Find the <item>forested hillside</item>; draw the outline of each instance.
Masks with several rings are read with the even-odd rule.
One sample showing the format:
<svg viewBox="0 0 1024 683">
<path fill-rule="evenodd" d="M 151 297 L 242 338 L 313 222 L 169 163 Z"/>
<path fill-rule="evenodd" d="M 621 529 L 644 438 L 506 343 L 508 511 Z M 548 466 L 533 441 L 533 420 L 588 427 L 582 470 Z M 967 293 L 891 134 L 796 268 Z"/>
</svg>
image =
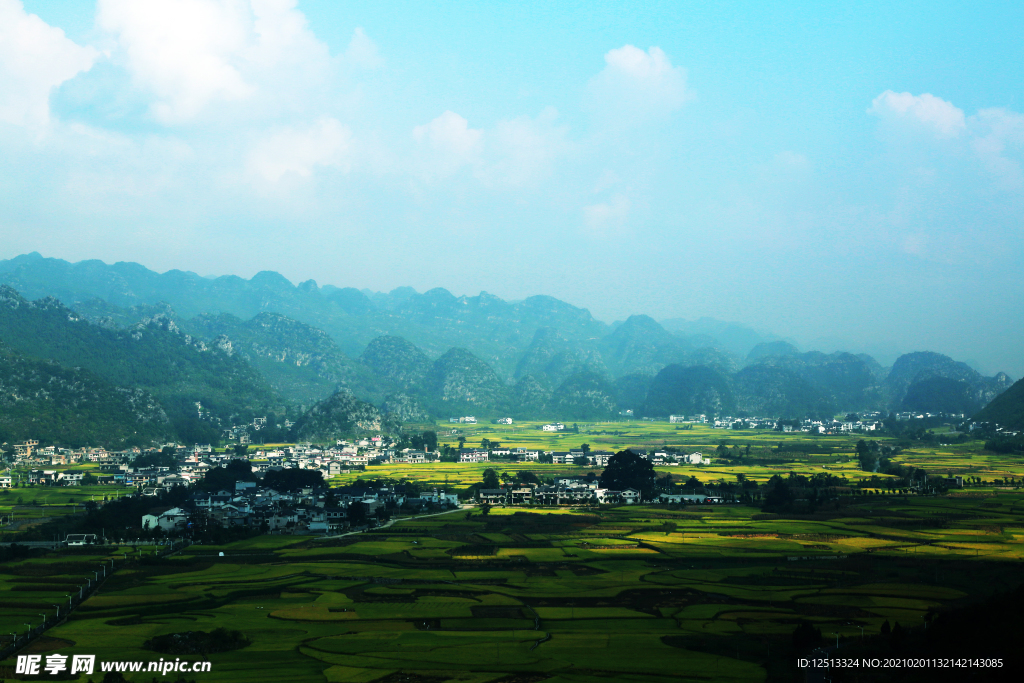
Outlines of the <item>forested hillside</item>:
<svg viewBox="0 0 1024 683">
<path fill-rule="evenodd" d="M 1016 382 L 1008 389 L 993 400 L 982 410 L 974 416 L 975 421 L 996 423 L 1008 429 L 1024 431 L 1024 378 Z"/>
<path fill-rule="evenodd" d="M 483 418 L 507 415 L 520 419 L 604 420 L 631 409 L 637 417 L 694 414 L 797 418 L 882 410 L 974 414 L 1011 384 L 1006 374 L 984 377 L 968 366 L 938 353 L 922 352 L 901 356 L 890 370 L 864 354 L 801 352 L 794 344 L 736 325 L 703 319 L 692 324 L 675 319 L 666 326 L 643 314 L 609 326 L 585 311 L 544 295 L 510 303 L 485 293 L 461 298 L 439 288 L 421 294 L 407 287 L 384 294 L 306 283 L 294 285 L 276 273 L 261 273 L 248 280 L 236 277 L 206 278 L 176 270 L 159 275 L 136 264 L 70 263 L 29 254 L 0 264 L 0 300 L 0 340 L 24 354 L 87 370 L 111 384 L 149 391 L 159 402 L 175 432 L 187 440 L 214 440 L 219 428 L 258 415 L 298 415 L 315 404 L 323 416 L 328 401 L 344 395 L 371 405 L 385 421 L 421 421 L 471 413 Z"/>
<path fill-rule="evenodd" d="M 30 439 L 39 440 L 44 446 L 54 444 L 71 447 L 94 446 L 144 446 L 156 441 L 174 438 L 176 434 L 161 406 L 154 397 L 141 389 L 116 387 L 85 370 L 64 368 L 51 361 L 29 359 L 0 343 L 0 443 L 15 443 Z"/>
<path fill-rule="evenodd" d="M 107 328 L 88 322 L 53 298 L 30 302 L 9 287 L 0 286 L 0 341 L 31 358 L 51 360 L 66 368 L 82 368 L 113 385 L 150 392 L 157 398 L 179 436 L 189 441 L 216 441 L 222 426 L 273 411 L 284 412 L 282 402 L 259 373 L 234 352 L 230 340 L 221 337 L 209 343 L 181 333 L 172 319 L 159 316 L 136 324 L 127 329 Z"/>
</svg>

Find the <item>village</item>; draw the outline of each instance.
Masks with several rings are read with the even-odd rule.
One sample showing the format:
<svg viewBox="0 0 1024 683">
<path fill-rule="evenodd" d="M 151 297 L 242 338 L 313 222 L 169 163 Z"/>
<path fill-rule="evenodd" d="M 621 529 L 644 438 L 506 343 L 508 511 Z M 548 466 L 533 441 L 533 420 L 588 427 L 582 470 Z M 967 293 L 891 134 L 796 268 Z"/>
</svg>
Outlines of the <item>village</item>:
<svg viewBox="0 0 1024 683">
<path fill-rule="evenodd" d="M 632 504 L 642 503 L 640 491 L 603 489 L 592 471 L 586 476 L 557 476 L 531 481 L 505 481 L 491 488 L 470 487 L 461 491 L 394 484 L 375 486 L 356 484 L 332 488 L 307 484 L 291 487 L 271 486 L 264 483 L 284 471 L 304 473 L 304 481 L 329 482 L 338 475 L 364 472 L 369 465 L 429 465 L 441 462 L 441 452 L 397 447 L 396 442 L 382 435 L 351 441 L 340 440 L 328 447 L 304 443 L 267 449 L 234 447 L 219 451 L 208 445 L 184 446 L 172 443 L 152 450 L 133 448 L 117 451 L 94 448 L 41 447 L 34 439 L 15 445 L 10 468 L 0 476 L 0 488 L 41 487 L 114 487 L 114 497 L 134 496 L 158 498 L 175 490 L 190 492 L 177 506 L 154 506 L 140 521 L 138 530 L 150 534 L 176 536 L 208 525 L 228 529 L 243 528 L 273 534 L 335 534 L 377 526 L 396 514 L 445 511 L 466 503 L 482 505 L 565 506 Z M 586 446 L 568 451 L 545 451 L 520 448 L 504 448 L 497 444 L 490 448 L 461 448 L 456 459 L 460 463 L 531 463 L 605 468 L 614 454 L 609 451 L 595 451 Z M 654 466 L 707 466 L 713 461 L 701 452 L 682 453 L 633 449 Z M 207 474 L 230 465 L 256 481 L 235 481 L 216 490 L 209 490 Z M 662 495 L 660 503 L 721 502 L 718 497 L 695 493 L 688 495 Z"/>
</svg>

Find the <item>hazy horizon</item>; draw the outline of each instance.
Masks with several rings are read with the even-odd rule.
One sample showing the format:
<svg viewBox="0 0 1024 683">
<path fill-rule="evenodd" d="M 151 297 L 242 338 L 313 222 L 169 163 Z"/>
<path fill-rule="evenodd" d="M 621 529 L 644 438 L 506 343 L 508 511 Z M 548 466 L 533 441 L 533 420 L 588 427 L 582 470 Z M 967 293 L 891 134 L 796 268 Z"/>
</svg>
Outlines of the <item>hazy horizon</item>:
<svg viewBox="0 0 1024 683">
<path fill-rule="evenodd" d="M 73 3 L 48 0 L 0 0 L 0 260 L 35 251 L 66 260 L 133 261 L 149 268 L 246 277 L 271 269 L 291 280 L 386 292 L 401 286 L 473 295 L 483 290 L 510 301 L 542 293 L 581 307 L 608 323 L 641 312 L 657 319 L 714 317 L 792 338 L 804 349 L 864 351 L 882 359 L 910 351 L 934 349 L 990 374 L 1024 375 L 1024 239 L 1024 44 L 1024 6 L 953 3 L 763 6 L 600 3 L 581 5 L 451 3 L 207 0 L 142 4 L 125 0 Z"/>
<path fill-rule="evenodd" d="M 801 352 L 818 351 L 828 353 L 839 351 L 868 354 L 885 367 L 891 366 L 898 356 L 917 351 L 944 351 L 933 348 L 920 348 L 900 349 L 884 342 L 872 344 L 851 345 L 843 340 L 824 337 L 802 340 L 778 330 L 752 325 L 744 321 L 734 320 L 724 320 L 710 316 L 688 319 L 680 317 L 669 318 L 652 316 L 661 324 L 679 321 L 698 324 L 704 321 L 727 325 L 734 325 L 754 331 L 767 341 L 783 341 L 795 345 Z M 386 294 L 403 289 L 410 289 L 421 295 L 430 289 L 419 290 L 408 285 L 400 285 L 386 292 L 358 286 L 354 283 L 340 284 L 329 282 L 316 282 L 318 287 L 332 286 L 337 288 L 352 287 L 367 295 Z M 1006 372 L 1015 381 L 1021 377 L 1011 369 L 999 368 L 991 369 L 971 358 L 954 357 L 954 360 L 965 362 L 983 375 L 992 376 L 999 372 Z M 621 324 L 631 315 L 651 315 L 643 310 L 637 310 L 622 318 L 610 319 L 601 318 L 585 303 L 570 301 L 564 302 L 587 311 L 597 320 L 611 326 Z M 244 277 L 234 273 L 204 274 L 179 268 L 173 268 L 160 274 L 176 270 L 191 273 L 203 279 L 213 280 L 224 277 Z M 475 292 L 449 292 L 458 297 L 474 297 L 483 294 L 497 295 L 486 290 Z M 313 278 L 297 279 L 284 277 L 295 288 Z M 511 303 L 522 301 L 529 296 L 551 296 L 537 291 L 525 297 L 516 299 L 503 299 Z M 250 280 L 259 273 L 254 273 L 242 279 Z M 34 252 L 20 256 L 36 254 L 45 259 L 45 255 Z"/>
</svg>

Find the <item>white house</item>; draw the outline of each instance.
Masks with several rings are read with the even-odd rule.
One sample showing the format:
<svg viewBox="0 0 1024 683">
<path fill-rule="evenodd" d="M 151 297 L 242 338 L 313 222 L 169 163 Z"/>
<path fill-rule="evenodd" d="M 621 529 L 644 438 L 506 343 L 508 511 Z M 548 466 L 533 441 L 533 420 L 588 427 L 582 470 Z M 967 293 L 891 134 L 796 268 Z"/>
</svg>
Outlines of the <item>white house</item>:
<svg viewBox="0 0 1024 683">
<path fill-rule="evenodd" d="M 477 450 L 465 451 L 460 454 L 460 463 L 472 463 L 489 462 L 489 455 L 487 451 Z"/>
<path fill-rule="evenodd" d="M 640 492 L 635 489 L 627 488 L 619 493 L 623 503 L 628 504 L 636 504 L 641 502 Z"/>
<path fill-rule="evenodd" d="M 172 508 L 157 514 L 147 514 L 142 517 L 142 529 L 154 529 L 159 528 L 165 531 L 171 531 L 185 527 L 188 519 L 188 515 L 182 508 Z"/>
</svg>

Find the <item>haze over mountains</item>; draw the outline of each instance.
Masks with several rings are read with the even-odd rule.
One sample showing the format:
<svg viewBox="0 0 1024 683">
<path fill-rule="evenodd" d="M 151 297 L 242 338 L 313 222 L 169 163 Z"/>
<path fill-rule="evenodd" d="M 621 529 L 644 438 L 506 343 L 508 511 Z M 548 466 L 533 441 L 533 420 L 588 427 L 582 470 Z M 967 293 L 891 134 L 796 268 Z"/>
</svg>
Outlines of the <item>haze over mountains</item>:
<svg viewBox="0 0 1024 683">
<path fill-rule="evenodd" d="M 105 415 L 130 393 L 139 410 L 124 411 L 124 425 L 95 429 L 95 439 L 168 436 L 213 442 L 226 427 L 265 413 L 296 418 L 295 435 L 312 438 L 347 429 L 392 429 L 399 423 L 462 414 L 542 419 L 601 420 L 631 408 L 637 415 L 704 414 L 776 417 L 830 416 L 841 411 L 903 410 L 975 414 L 1013 383 L 1004 373 L 986 378 L 964 363 L 930 351 L 904 354 L 888 369 L 866 354 L 802 352 L 792 344 L 738 325 L 710 320 L 660 322 L 640 314 L 612 326 L 594 319 L 588 311 L 542 295 L 511 303 L 483 292 L 476 297 L 457 297 L 440 288 L 420 294 L 407 287 L 382 294 L 304 282 L 295 286 L 277 273 L 263 272 L 248 280 L 232 276 L 211 279 L 180 271 L 158 274 L 134 263 L 68 262 L 31 254 L 0 262 L 0 363 L 7 383 L 27 387 L 47 382 L 93 387 L 80 404 L 96 403 Z M 0 441 L 31 436 L 32 420 L 12 418 L 7 412 Z M 38 391 L 34 403 L 21 405 L 22 415 L 41 410 Z M 47 372 L 63 379 L 43 380 Z"/>
</svg>

